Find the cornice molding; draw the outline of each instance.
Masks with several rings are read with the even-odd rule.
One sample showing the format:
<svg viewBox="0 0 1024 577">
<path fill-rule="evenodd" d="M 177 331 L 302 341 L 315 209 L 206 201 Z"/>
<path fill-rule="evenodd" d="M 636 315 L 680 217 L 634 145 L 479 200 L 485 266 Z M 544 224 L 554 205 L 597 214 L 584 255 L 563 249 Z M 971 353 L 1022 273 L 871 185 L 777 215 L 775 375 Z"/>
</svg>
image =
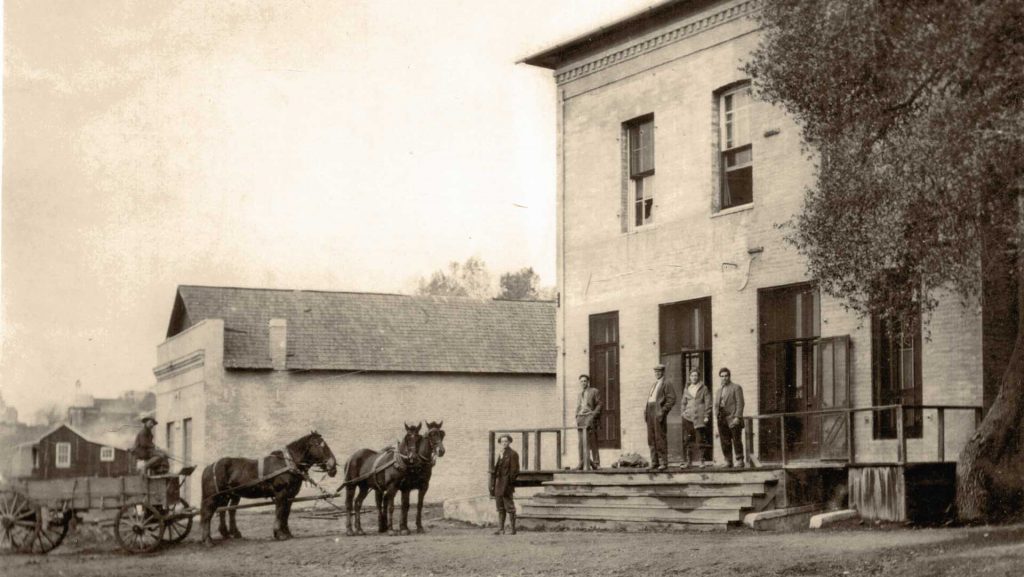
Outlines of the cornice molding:
<svg viewBox="0 0 1024 577">
<path fill-rule="evenodd" d="M 205 350 L 201 349 L 189 354 L 154 368 L 153 372 L 158 381 L 163 381 L 195 368 L 204 366 L 205 362 Z"/>
<path fill-rule="evenodd" d="M 761 7 L 762 0 L 748 0 L 727 7 L 706 16 L 683 23 L 656 36 L 644 38 L 611 53 L 592 58 L 564 71 L 555 74 L 556 84 L 560 85 L 597 72 L 616 64 L 627 61 L 668 45 L 696 35 L 707 30 L 754 13 Z"/>
</svg>

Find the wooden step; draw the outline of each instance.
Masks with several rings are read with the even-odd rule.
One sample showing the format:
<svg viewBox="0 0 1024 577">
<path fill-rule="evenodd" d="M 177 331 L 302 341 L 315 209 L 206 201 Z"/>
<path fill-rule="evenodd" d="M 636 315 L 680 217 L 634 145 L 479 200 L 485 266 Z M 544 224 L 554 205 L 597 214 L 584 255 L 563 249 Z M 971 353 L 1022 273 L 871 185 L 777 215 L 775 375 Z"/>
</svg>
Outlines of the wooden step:
<svg viewBox="0 0 1024 577">
<path fill-rule="evenodd" d="M 758 499 L 751 495 L 715 497 L 660 496 L 634 495 L 605 495 L 589 494 L 575 495 L 567 493 L 542 493 L 535 494 L 532 498 L 547 503 L 595 506 L 612 505 L 648 506 L 664 505 L 676 509 L 749 509 L 755 506 Z"/>
<path fill-rule="evenodd" d="M 675 531 L 685 532 L 700 531 L 725 531 L 731 526 L 727 523 L 661 522 L 621 520 L 593 519 L 555 519 L 535 518 L 519 515 L 519 526 L 528 530 L 601 530 L 622 532 Z"/>
<path fill-rule="evenodd" d="M 627 495 L 708 497 L 715 496 L 741 496 L 745 495 L 760 496 L 766 493 L 768 483 L 722 484 L 706 484 L 702 483 L 690 484 L 673 483 L 612 485 L 583 482 L 552 482 L 545 483 L 544 492 L 549 493 Z"/>
<path fill-rule="evenodd" d="M 544 506 L 535 501 L 522 507 L 523 517 L 551 519 L 584 519 L 591 520 L 604 519 L 612 521 L 620 520 L 637 521 L 693 523 L 739 523 L 742 519 L 745 512 L 738 510 L 677 510 L 666 507 L 618 506 L 599 506 L 564 505 Z"/>
<path fill-rule="evenodd" d="M 644 472 L 609 474 L 597 472 L 555 473 L 552 480 L 544 484 L 577 484 L 586 483 L 598 485 L 641 485 L 664 484 L 733 484 L 777 483 L 785 472 L 774 470 L 763 471 L 753 470 L 723 470 L 698 472 L 685 471 L 673 472 Z"/>
</svg>

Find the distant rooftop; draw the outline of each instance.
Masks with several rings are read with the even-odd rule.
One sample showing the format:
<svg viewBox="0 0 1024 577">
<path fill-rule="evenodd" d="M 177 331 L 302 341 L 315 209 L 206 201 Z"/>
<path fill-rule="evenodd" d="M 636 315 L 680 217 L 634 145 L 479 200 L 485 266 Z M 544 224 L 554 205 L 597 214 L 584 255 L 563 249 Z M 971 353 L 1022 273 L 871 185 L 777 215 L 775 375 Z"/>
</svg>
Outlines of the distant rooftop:
<svg viewBox="0 0 1024 577">
<path fill-rule="evenodd" d="M 167 332 L 168 339 L 205 319 L 222 319 L 225 325 L 224 366 L 230 369 L 271 369 L 268 323 L 272 319 L 287 319 L 287 368 L 291 370 L 325 370 L 470 373 L 555 374 L 555 304 L 547 301 L 510 301 L 368 293 L 217 287 L 183 285 L 179 286 Z"/>
</svg>

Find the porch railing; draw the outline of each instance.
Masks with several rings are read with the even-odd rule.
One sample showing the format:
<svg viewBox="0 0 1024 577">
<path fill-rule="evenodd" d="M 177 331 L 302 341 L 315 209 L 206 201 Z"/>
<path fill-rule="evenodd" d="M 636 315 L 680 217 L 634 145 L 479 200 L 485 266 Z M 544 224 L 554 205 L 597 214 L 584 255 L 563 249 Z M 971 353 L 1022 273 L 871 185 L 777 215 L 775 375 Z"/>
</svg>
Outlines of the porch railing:
<svg viewBox="0 0 1024 577">
<path fill-rule="evenodd" d="M 864 412 L 875 414 L 891 410 L 896 414 L 895 439 L 896 447 L 895 463 L 903 464 L 908 463 L 906 414 L 910 411 L 922 411 L 922 442 L 924 438 L 924 415 L 931 412 L 935 413 L 936 452 L 934 460 L 919 460 L 914 462 L 946 462 L 947 412 L 973 412 L 973 427 L 975 431 L 982 420 L 982 407 L 966 405 L 893 405 L 870 407 L 825 409 L 813 411 L 777 413 L 744 417 L 744 451 L 747 461 L 753 460 L 759 463 L 785 465 L 796 460 L 838 461 L 853 464 L 857 462 L 856 442 L 857 438 L 856 415 Z M 794 428 L 816 427 L 816 434 L 809 435 L 809 441 L 801 443 L 792 442 L 794 435 L 787 435 L 787 426 L 792 434 Z M 844 435 L 845 447 L 837 444 L 838 435 Z M 754 424 L 757 424 L 758 444 L 754 444 Z M 768 455 L 763 454 L 762 447 L 770 447 Z M 843 450 L 836 451 L 837 446 Z"/>
<path fill-rule="evenodd" d="M 577 436 L 582 440 L 584 454 L 587 454 L 588 446 L 584 427 L 548 427 L 540 428 L 503 429 L 489 431 L 488 473 L 493 472 L 496 459 L 496 443 L 498 436 L 506 434 L 511 435 L 513 439 L 520 438 L 518 450 L 521 462 L 520 467 L 521 472 L 549 470 L 544 468 L 543 449 L 543 439 L 553 436 L 555 445 L 554 458 L 554 470 L 562 470 L 563 453 L 566 447 L 566 439 L 568 431 L 576 431 Z M 590 469 L 589 459 L 584 459 L 584 469 Z M 531 437 L 533 441 L 531 448 Z"/>
</svg>

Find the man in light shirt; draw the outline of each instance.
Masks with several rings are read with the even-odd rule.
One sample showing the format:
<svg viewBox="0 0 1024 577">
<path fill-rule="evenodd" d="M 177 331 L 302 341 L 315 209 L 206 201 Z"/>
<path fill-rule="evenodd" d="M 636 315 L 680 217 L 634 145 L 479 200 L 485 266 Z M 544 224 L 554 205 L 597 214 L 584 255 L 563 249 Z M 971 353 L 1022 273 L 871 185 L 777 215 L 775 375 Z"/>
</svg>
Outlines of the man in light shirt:
<svg viewBox="0 0 1024 577">
<path fill-rule="evenodd" d="M 654 369 L 656 380 L 648 397 L 645 410 L 645 419 L 648 431 L 648 443 L 651 453 L 651 469 L 665 470 L 668 464 L 667 451 L 667 434 L 666 417 L 676 402 L 676 398 L 671 386 L 665 382 L 664 376 L 665 366 L 659 363 Z"/>
<path fill-rule="evenodd" d="M 579 451 L 579 463 L 576 469 L 583 469 L 586 456 L 584 449 L 584 434 L 586 441 L 587 449 L 586 453 L 590 453 L 590 469 L 599 469 L 600 459 L 599 455 L 597 431 L 602 405 L 599 391 L 591 385 L 589 375 L 581 374 L 578 379 L 581 386 L 576 412 L 576 421 L 577 427 L 585 427 L 585 433 L 579 437 L 578 447 Z"/>
</svg>

